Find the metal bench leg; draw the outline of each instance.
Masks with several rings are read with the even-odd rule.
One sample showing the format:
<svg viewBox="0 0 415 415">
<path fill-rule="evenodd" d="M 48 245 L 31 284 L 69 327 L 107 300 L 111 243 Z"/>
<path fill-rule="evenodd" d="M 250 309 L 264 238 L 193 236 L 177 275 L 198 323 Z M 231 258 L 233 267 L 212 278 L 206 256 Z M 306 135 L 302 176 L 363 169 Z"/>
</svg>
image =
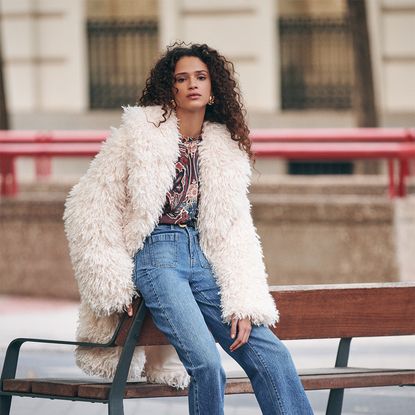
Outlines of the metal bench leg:
<svg viewBox="0 0 415 415">
<path fill-rule="evenodd" d="M 136 314 L 134 322 L 132 324 L 123 347 L 109 394 L 108 407 L 108 415 L 124 415 L 123 404 L 124 393 L 128 374 L 132 358 L 145 318 L 147 310 L 143 299 L 142 299 Z"/>
<path fill-rule="evenodd" d="M 344 394 L 344 389 L 331 389 L 330 392 L 326 411 L 326 415 L 340 415 L 342 411 L 343 400 Z M 340 341 L 337 353 L 335 367 L 347 367 L 350 349 L 350 345 L 352 338 L 341 338 Z"/>
<path fill-rule="evenodd" d="M 19 354 L 22 343 L 20 340 L 13 340 L 9 345 L 7 349 L 4 361 L 4 364 L 1 376 L 1 388 L 3 388 L 3 379 L 10 379 L 15 378 L 16 373 Z M 12 396 L 4 395 L 0 395 L 0 415 L 9 415 L 12 401 Z"/>
<path fill-rule="evenodd" d="M 344 389 L 331 389 L 330 392 L 329 398 L 326 411 L 326 415 L 340 415 L 342 411 L 343 400 L 344 396 Z"/>
<path fill-rule="evenodd" d="M 4 396 L 0 396 L 0 415 L 9 415 L 11 406 L 12 396 L 6 396 L 2 395 Z"/>
<path fill-rule="evenodd" d="M 114 398 L 110 400 L 108 404 L 108 414 L 111 415 L 124 415 L 123 400 L 121 399 L 114 399 Z"/>
</svg>

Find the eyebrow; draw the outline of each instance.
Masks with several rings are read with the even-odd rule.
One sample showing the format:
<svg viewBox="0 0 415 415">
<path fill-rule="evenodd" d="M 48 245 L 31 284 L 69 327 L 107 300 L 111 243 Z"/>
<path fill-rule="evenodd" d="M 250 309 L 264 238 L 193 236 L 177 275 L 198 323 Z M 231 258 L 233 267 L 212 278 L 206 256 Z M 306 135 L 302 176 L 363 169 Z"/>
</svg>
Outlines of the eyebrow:
<svg viewBox="0 0 415 415">
<path fill-rule="evenodd" d="M 199 73 L 203 72 L 207 73 L 207 71 L 205 70 L 196 70 L 198 71 L 194 71 L 194 73 Z M 184 74 L 188 74 L 188 72 L 182 72 L 175 74 L 175 76 Z"/>
</svg>

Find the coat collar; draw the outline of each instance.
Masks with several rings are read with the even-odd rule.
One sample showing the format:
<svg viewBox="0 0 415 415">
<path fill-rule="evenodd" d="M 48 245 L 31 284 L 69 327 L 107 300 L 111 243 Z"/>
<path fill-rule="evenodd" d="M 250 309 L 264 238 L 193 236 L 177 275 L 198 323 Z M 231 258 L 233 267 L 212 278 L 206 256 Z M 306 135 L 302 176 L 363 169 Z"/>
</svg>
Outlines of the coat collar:
<svg viewBox="0 0 415 415">
<path fill-rule="evenodd" d="M 124 111 L 122 126 L 128 137 L 129 146 L 127 159 L 128 181 L 133 210 L 141 212 L 142 217 L 147 217 L 149 226 L 144 233 L 148 234 L 158 222 L 160 216 L 162 215 L 167 193 L 172 187 L 176 174 L 176 162 L 180 154 L 179 144 L 180 140 L 179 131 L 179 122 L 174 111 L 166 115 L 167 121 L 158 124 L 163 119 L 161 106 L 147 106 L 149 107 L 131 106 L 123 107 Z M 203 230 L 203 222 L 210 223 L 216 220 L 220 207 L 226 208 L 225 217 L 220 217 L 222 225 L 230 224 L 236 215 L 235 202 L 239 200 L 239 195 L 245 194 L 250 181 L 251 171 L 248 157 L 245 152 L 239 149 L 237 142 L 231 139 L 230 133 L 225 125 L 207 120 L 203 124 L 203 135 L 199 147 L 199 171 L 200 187 L 199 222 Z M 227 230 L 228 226 L 222 226 L 223 230 Z"/>
</svg>

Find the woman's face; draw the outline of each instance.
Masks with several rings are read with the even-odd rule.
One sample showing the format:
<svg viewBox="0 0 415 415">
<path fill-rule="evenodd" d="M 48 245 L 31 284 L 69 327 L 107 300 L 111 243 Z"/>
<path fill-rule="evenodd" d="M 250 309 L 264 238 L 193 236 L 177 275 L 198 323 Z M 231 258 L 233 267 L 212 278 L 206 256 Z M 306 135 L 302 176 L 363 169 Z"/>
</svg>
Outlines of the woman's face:
<svg viewBox="0 0 415 415">
<path fill-rule="evenodd" d="M 211 93 L 211 80 L 207 65 L 197 57 L 189 56 L 184 56 L 178 60 L 175 67 L 173 85 L 173 94 L 176 104 L 176 109 L 193 112 L 197 111 L 204 110 L 209 100 Z"/>
</svg>

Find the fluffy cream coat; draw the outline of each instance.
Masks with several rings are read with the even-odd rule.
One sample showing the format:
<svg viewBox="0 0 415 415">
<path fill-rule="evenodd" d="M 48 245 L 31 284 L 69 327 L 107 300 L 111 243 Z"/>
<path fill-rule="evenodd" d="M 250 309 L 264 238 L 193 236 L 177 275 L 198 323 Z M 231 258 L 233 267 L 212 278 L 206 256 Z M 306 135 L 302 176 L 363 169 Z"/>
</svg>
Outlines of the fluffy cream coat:
<svg viewBox="0 0 415 415">
<path fill-rule="evenodd" d="M 132 279 L 134 254 L 143 247 L 144 241 L 157 224 L 162 213 L 167 191 L 171 189 L 175 175 L 175 164 L 179 154 L 179 121 L 173 111 L 165 122 L 157 126 L 162 117 L 161 106 L 124 106 L 121 124 L 118 128 L 111 127 L 111 131 L 98 154 L 92 161 L 86 173 L 68 194 L 63 217 L 71 259 L 81 298 L 77 335 L 80 341 L 105 342 L 110 338 L 122 312 L 137 293 Z M 210 262 L 221 293 L 221 309 L 223 322 L 229 323 L 233 314 L 240 318 L 249 318 L 254 325 L 275 325 L 278 320 L 278 312 L 269 291 L 261 244 L 251 216 L 251 206 L 247 196 L 251 175 L 251 168 L 247 154 L 239 148 L 224 125 L 206 120 L 203 126 L 203 138 L 199 145 L 200 193 L 198 224 L 201 248 Z M 145 375 L 150 382 L 166 383 L 177 388 L 187 387 L 190 379 L 173 346 L 136 347 L 129 375 L 130 380 Z M 78 348 L 76 350 L 76 363 L 88 374 L 112 378 L 120 355 L 120 347 L 107 350 Z"/>
</svg>

